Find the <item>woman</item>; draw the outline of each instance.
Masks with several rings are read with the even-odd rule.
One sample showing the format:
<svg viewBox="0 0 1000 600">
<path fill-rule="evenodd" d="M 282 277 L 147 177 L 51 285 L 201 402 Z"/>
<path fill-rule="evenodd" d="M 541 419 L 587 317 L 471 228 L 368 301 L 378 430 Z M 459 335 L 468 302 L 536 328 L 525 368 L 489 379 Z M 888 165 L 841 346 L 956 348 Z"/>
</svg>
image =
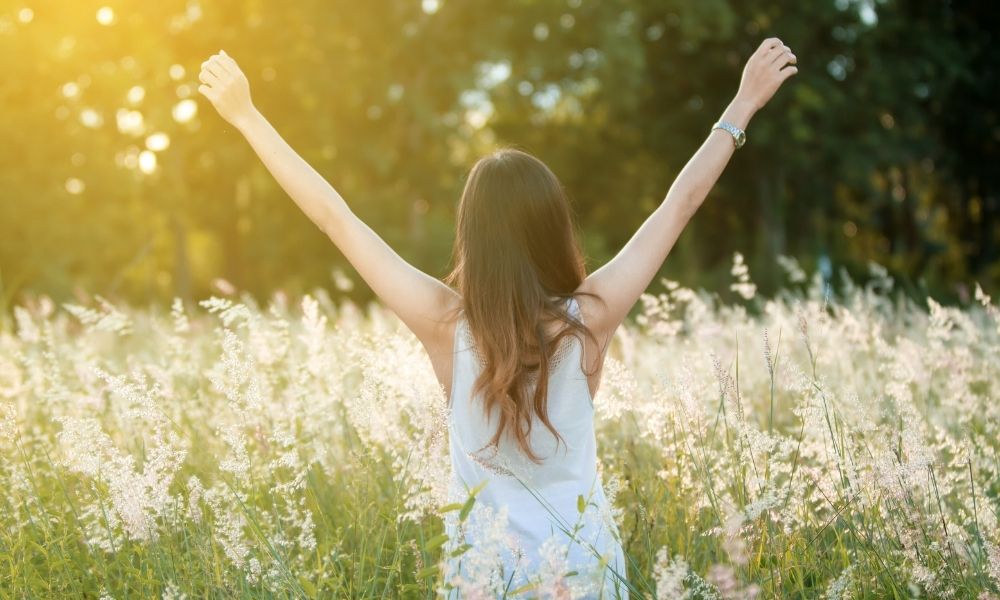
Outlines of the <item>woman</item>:
<svg viewBox="0 0 1000 600">
<path fill-rule="evenodd" d="M 474 511 L 447 512 L 446 529 L 450 536 L 445 591 L 456 597 L 488 596 L 518 590 L 553 596 L 627 597 L 629 590 L 623 552 L 596 465 L 592 399 L 597 390 L 609 340 L 659 269 L 679 235 L 719 177 L 735 150 L 744 144 L 746 124 L 796 70 L 794 53 L 777 38 L 768 38 L 748 59 L 736 95 L 669 189 L 665 198 L 613 260 L 589 275 L 585 272 L 566 197 L 558 180 L 541 161 L 519 150 L 503 149 L 479 160 L 470 172 L 459 204 L 453 271 L 443 282 L 412 267 L 352 212 L 342 197 L 282 139 L 252 104 L 248 81 L 232 58 L 222 52 L 202 63 L 199 92 L 245 137 L 284 190 L 345 255 L 375 293 L 421 341 L 449 400 L 453 499 L 475 495 Z"/>
</svg>

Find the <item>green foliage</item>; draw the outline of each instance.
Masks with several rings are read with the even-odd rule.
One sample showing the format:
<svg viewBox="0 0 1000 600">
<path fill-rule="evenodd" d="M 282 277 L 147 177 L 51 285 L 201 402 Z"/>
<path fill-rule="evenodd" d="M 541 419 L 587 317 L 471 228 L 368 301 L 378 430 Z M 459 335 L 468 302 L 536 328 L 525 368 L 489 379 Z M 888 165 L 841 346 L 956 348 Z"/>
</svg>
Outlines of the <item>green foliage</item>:
<svg viewBox="0 0 1000 600">
<path fill-rule="evenodd" d="M 748 146 L 741 150 L 665 267 L 666 275 L 709 287 L 723 279 L 725 260 L 734 248 L 750 248 L 763 289 L 774 290 L 780 273 L 770 262 L 778 254 L 794 255 L 831 272 L 842 265 L 860 277 L 871 259 L 886 265 L 917 293 L 967 297 L 968 290 L 954 282 L 978 279 L 989 289 L 1000 279 L 1000 175 L 997 136 L 998 54 L 993 49 L 1000 12 L 993 3 L 892 0 L 809 2 L 629 0 L 623 2 L 415 0 L 273 2 L 176 0 L 111 5 L 100 24 L 94 4 L 33 0 L 0 9 L 0 139 L 0 268 L 7 297 L 30 288 L 65 298 L 80 288 L 128 299 L 204 296 L 218 275 L 261 296 L 280 287 L 295 293 L 328 283 L 331 267 L 346 266 L 334 246 L 303 217 L 270 178 L 241 137 L 221 121 L 195 92 L 200 61 L 223 47 L 246 68 L 257 104 L 295 148 L 340 190 L 353 208 L 409 260 L 436 276 L 446 272 L 462 178 L 476 158 L 497 144 L 515 144 L 539 155 L 562 178 L 575 202 L 592 268 L 611 256 L 651 211 L 735 90 L 743 61 L 764 36 L 777 35 L 796 50 L 800 73 L 750 124 Z M 168 134 L 169 148 L 151 151 L 157 163 L 148 175 L 139 168 L 139 156 L 153 132 Z M 184 98 L 197 102 L 197 114 L 179 123 L 173 111 Z M 118 123 L 121 109 L 142 114 L 142 127 Z"/>
</svg>

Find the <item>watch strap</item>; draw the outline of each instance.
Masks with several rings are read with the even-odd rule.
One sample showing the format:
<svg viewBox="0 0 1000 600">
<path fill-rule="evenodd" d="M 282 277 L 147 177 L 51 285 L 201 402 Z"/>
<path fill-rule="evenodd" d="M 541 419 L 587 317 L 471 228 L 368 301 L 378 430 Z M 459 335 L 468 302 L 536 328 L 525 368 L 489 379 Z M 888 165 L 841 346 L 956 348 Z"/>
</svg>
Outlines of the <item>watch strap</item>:
<svg viewBox="0 0 1000 600">
<path fill-rule="evenodd" d="M 712 129 L 721 129 L 731 134 L 735 148 L 739 148 L 743 146 L 746 140 L 745 132 L 741 129 L 725 121 L 720 120 L 714 124 Z"/>
</svg>

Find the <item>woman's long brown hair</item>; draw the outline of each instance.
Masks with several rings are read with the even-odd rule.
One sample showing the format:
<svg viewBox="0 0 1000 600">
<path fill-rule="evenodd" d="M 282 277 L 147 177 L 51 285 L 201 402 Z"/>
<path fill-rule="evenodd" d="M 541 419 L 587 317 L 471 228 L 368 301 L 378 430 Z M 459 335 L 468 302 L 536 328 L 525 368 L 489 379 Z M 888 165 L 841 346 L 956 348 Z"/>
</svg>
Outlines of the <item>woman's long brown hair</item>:
<svg viewBox="0 0 1000 600">
<path fill-rule="evenodd" d="M 470 171 L 463 190 L 457 216 L 457 234 L 453 252 L 454 267 L 445 281 L 456 287 L 463 300 L 464 313 L 483 367 L 473 387 L 473 397 L 481 393 L 487 416 L 496 408 L 500 421 L 490 444 L 497 445 L 505 432 L 513 436 L 521 450 L 534 462 L 541 462 L 528 443 L 534 414 L 559 441 L 565 442 L 549 420 L 547 409 L 547 379 L 553 356 L 566 336 L 575 334 L 595 339 L 591 331 L 568 313 L 566 303 L 587 276 L 567 196 L 559 180 L 543 162 L 522 150 L 503 148 L 479 160 Z M 554 335 L 547 332 L 542 318 L 559 320 L 564 324 Z"/>
</svg>

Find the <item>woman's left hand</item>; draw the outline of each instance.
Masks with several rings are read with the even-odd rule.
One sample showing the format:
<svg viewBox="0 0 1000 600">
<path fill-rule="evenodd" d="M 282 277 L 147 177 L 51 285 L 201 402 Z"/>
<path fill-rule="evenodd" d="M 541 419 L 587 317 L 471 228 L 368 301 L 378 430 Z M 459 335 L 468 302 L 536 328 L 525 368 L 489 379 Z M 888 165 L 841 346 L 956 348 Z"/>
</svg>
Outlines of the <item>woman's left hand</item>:
<svg viewBox="0 0 1000 600">
<path fill-rule="evenodd" d="M 748 103 L 755 111 L 760 109 L 770 100 L 782 83 L 797 72 L 797 57 L 779 38 L 773 37 L 764 40 L 758 48 L 748 60 L 743 71 L 740 85 L 735 100 Z"/>
<path fill-rule="evenodd" d="M 208 99 L 225 120 L 236 127 L 252 115 L 255 109 L 251 99 L 248 80 L 235 61 L 222 50 L 202 63 L 199 79 L 202 83 L 197 90 Z"/>
</svg>

